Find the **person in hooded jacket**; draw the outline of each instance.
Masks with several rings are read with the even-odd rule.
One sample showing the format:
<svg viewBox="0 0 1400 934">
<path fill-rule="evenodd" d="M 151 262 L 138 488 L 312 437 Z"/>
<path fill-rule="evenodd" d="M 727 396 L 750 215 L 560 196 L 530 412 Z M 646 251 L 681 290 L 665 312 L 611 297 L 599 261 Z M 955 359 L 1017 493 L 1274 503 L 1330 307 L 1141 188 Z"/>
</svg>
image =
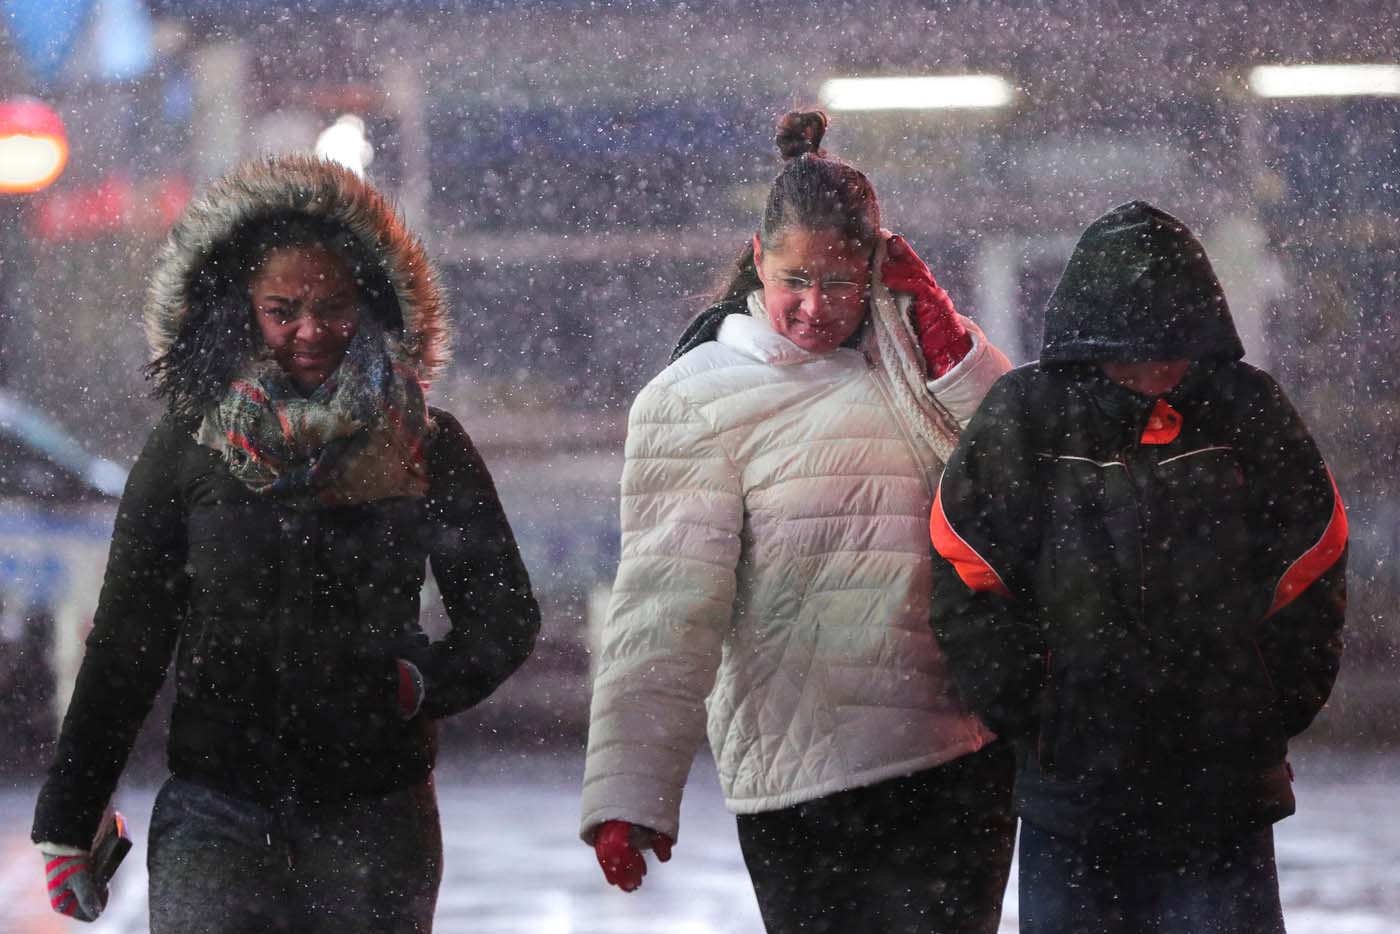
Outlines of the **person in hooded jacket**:
<svg viewBox="0 0 1400 934">
<path fill-rule="evenodd" d="M 1099 218 L 1083 234 L 1048 305 L 1042 358 L 999 379 L 970 423 L 942 478 L 930 523 L 937 561 L 932 622 L 965 695 L 991 728 L 1014 741 L 1018 757 L 1014 803 L 1021 818 L 1019 923 L 1030 934 L 1173 932 L 1283 932 L 1271 825 L 1295 810 L 1286 746 L 1321 710 L 1338 671 L 1345 606 L 1346 519 L 1339 493 L 1308 430 L 1272 378 L 1246 363 L 1223 293 L 1200 243 L 1181 222 L 1149 204 L 1133 201 Z"/>
<path fill-rule="evenodd" d="M 1009 362 L 962 316 L 906 241 L 882 231 L 876 194 L 864 174 L 819 149 L 828 121 L 819 111 L 785 116 L 776 140 L 787 162 L 771 187 L 762 224 L 721 299 L 691 322 L 669 366 L 642 390 L 631 409 L 622 484 L 622 548 L 594 683 L 580 829 L 611 883 L 630 891 L 642 882 L 647 847 L 665 862 L 677 837 L 682 788 L 706 729 L 767 931 L 995 932 L 1013 845 L 1010 753 L 959 700 L 928 624 L 931 563 L 925 527 L 937 477 L 962 425 Z"/>
<path fill-rule="evenodd" d="M 447 361 L 447 312 L 423 249 L 385 199 L 354 173 L 311 157 L 279 157 L 247 164 L 216 183 L 185 210 L 157 261 L 146 309 L 152 378 L 168 406 L 131 472 L 120 504 L 101 597 L 51 769 L 37 802 L 32 835 L 44 856 L 54 910 L 86 921 L 97 917 L 106 898 L 93 881 L 87 851 L 140 727 L 174 657 L 175 698 L 168 742 L 169 777 L 154 802 L 148 853 L 153 934 L 274 931 L 427 932 L 441 876 L 441 838 L 432 780 L 437 719 L 465 710 L 489 696 L 530 654 L 540 620 L 530 584 L 486 467 L 456 419 L 425 404 L 425 387 Z M 430 564 L 452 627 L 444 638 L 431 642 L 419 626 L 419 599 Z"/>
</svg>

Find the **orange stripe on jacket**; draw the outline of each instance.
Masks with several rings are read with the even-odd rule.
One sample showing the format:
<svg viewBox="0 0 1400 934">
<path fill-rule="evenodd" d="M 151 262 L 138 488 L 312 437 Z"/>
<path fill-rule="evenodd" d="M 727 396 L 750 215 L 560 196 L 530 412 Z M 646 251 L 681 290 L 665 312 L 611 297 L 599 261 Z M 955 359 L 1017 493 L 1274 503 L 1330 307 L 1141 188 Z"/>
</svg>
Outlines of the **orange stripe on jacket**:
<svg viewBox="0 0 1400 934">
<path fill-rule="evenodd" d="M 1348 525 L 1343 502 L 1329 469 L 1328 475 L 1334 494 L 1334 508 L 1328 525 L 1317 542 L 1295 561 L 1284 573 L 1276 587 L 1271 607 L 1265 615 L 1266 619 L 1283 609 L 1333 566 L 1340 557 L 1348 539 Z"/>
<path fill-rule="evenodd" d="M 993 592 L 1010 599 L 1011 593 L 995 570 L 952 527 L 943 509 L 940 484 L 931 510 L 930 530 L 933 546 L 942 557 L 951 563 L 959 576 L 968 587 L 975 592 Z"/>
</svg>

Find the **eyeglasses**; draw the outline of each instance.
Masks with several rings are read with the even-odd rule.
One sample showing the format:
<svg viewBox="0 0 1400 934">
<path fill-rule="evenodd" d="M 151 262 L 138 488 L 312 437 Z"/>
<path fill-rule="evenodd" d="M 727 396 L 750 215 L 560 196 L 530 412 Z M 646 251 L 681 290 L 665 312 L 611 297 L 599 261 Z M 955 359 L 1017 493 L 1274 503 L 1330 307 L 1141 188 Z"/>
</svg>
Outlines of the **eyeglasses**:
<svg viewBox="0 0 1400 934">
<path fill-rule="evenodd" d="M 859 298 L 864 294 L 865 284 L 842 279 L 826 279 L 818 283 L 804 277 L 790 275 L 778 277 L 774 282 L 782 291 L 794 294 L 803 294 L 814 287 L 818 288 L 825 298 L 837 300 Z"/>
</svg>

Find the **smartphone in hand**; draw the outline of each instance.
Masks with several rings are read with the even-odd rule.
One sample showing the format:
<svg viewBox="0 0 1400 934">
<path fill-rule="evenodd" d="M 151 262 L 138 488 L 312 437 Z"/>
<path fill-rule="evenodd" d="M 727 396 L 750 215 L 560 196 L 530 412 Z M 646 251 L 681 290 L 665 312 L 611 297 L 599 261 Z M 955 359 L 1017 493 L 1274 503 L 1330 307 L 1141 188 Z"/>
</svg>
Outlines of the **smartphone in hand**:
<svg viewBox="0 0 1400 934">
<path fill-rule="evenodd" d="M 90 864 L 93 877 L 99 889 L 105 892 L 114 873 L 133 845 L 123 815 L 116 810 L 109 810 L 100 825 L 90 852 Z"/>
</svg>

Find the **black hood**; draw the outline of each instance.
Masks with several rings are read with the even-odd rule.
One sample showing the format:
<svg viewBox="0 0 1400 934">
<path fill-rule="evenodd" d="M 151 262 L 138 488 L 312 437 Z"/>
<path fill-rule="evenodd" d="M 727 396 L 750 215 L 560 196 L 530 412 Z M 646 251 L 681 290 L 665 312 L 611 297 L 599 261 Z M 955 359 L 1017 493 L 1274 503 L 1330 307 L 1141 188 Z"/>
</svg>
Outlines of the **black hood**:
<svg viewBox="0 0 1400 934">
<path fill-rule="evenodd" d="M 1119 362 L 1183 359 L 1240 359 L 1244 354 L 1222 289 L 1199 241 L 1182 222 L 1146 202 L 1136 201 L 1121 205 L 1094 221 L 1081 237 L 1046 308 L 1044 341 L 1040 359 L 1043 365 L 1112 361 Z"/>
</svg>

